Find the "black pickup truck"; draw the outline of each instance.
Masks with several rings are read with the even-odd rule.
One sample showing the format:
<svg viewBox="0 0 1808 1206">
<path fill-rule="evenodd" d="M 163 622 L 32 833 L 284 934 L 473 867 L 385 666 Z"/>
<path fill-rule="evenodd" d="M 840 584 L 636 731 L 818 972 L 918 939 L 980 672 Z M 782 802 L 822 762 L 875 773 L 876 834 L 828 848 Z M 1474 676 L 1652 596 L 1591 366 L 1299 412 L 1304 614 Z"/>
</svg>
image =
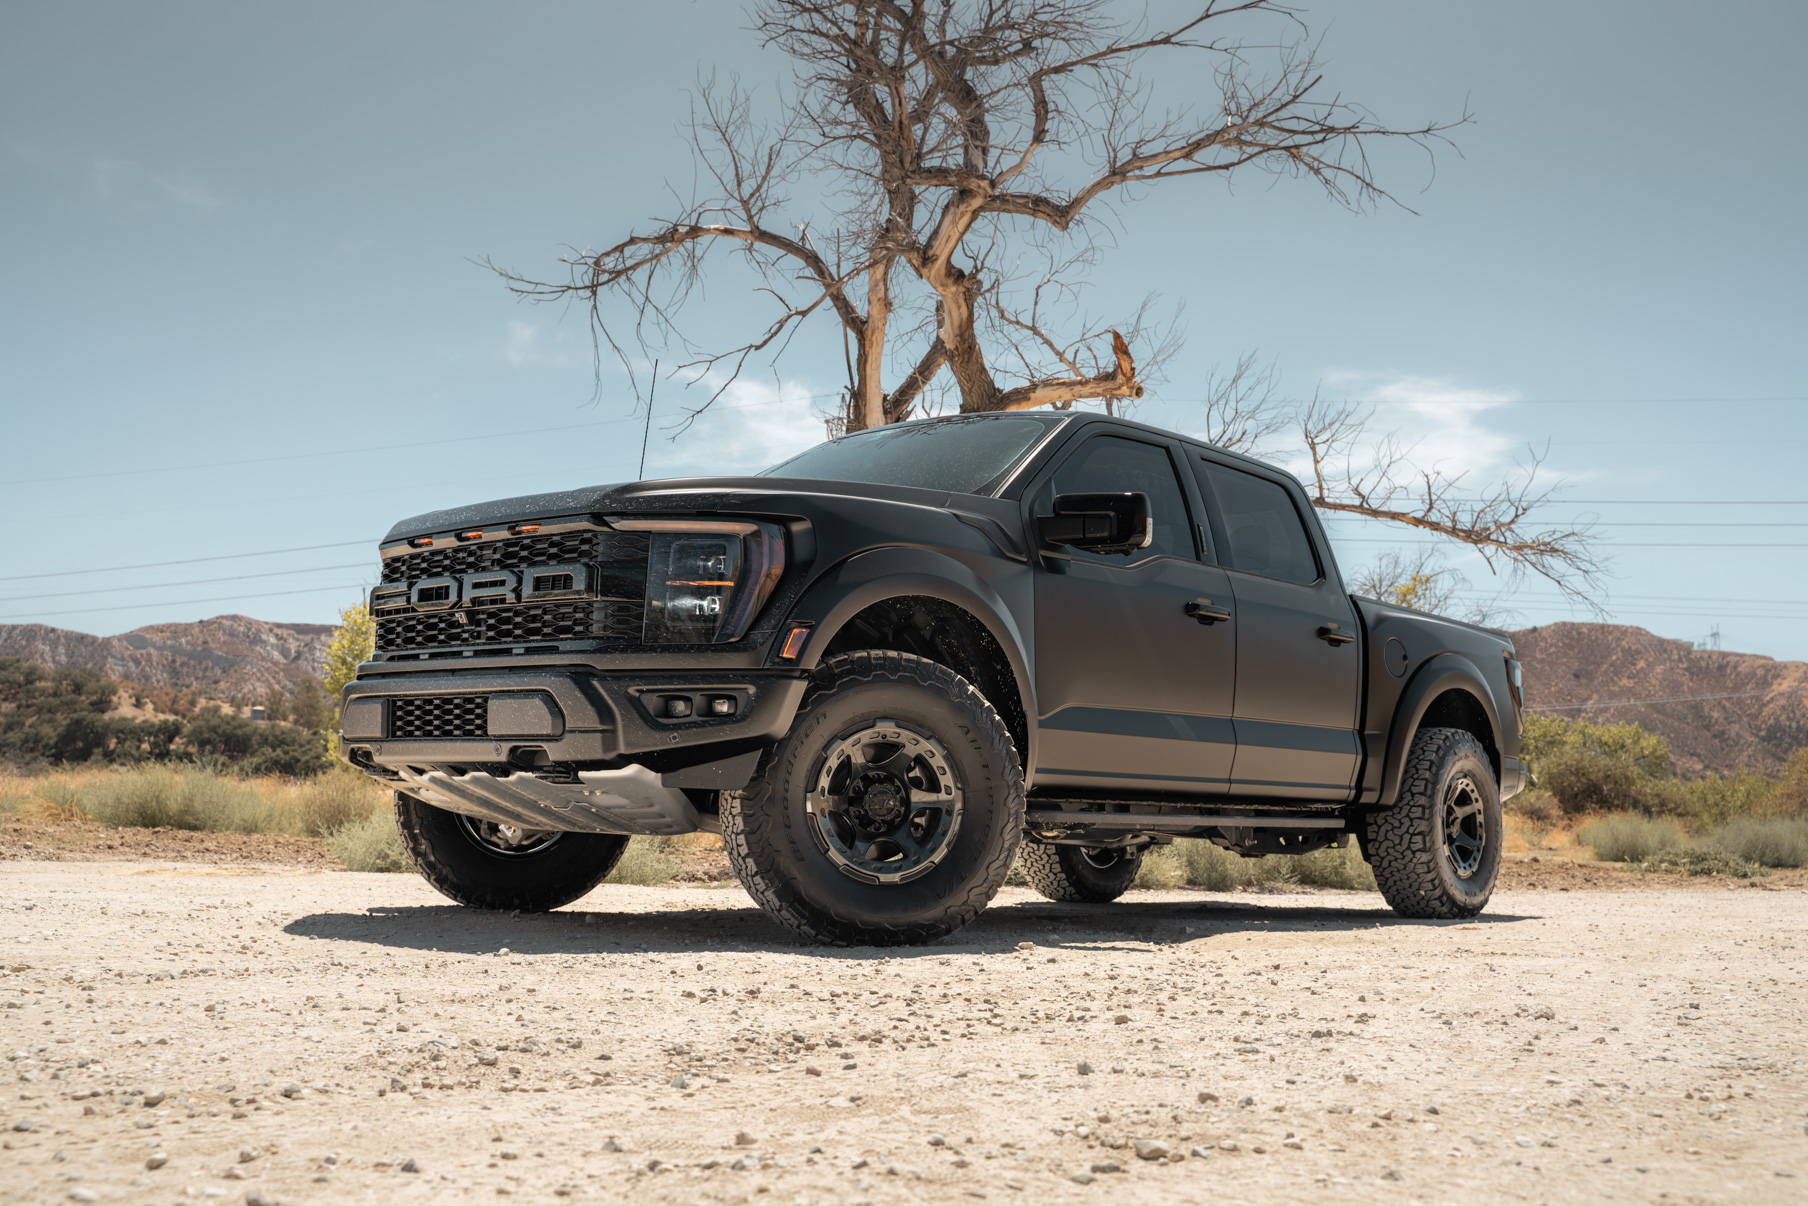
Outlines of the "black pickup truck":
<svg viewBox="0 0 1808 1206">
<path fill-rule="evenodd" d="M 1348 595 L 1303 488 L 1283 470 L 1122 419 L 1072 412 L 947 417 L 887 427 L 827 441 L 755 477 L 663 480 L 514 498 L 418 516 L 396 525 L 381 544 L 381 582 L 370 595 L 377 650 L 342 695 L 341 752 L 350 762 L 395 787 L 397 817 L 411 856 L 436 889 L 475 908 L 548 910 L 582 897 L 613 869 L 631 835 L 719 831 L 742 884 L 768 913 L 806 938 L 839 945 L 930 941 L 973 920 L 1000 888 L 1015 858 L 1038 891 L 1055 900 L 1108 902 L 1128 889 L 1149 846 L 1197 836 L 1248 857 L 1358 842 L 1392 908 L 1412 918 L 1473 916 L 1490 898 L 1502 851 L 1501 801 L 1522 787 L 1520 668 L 1500 633 Z"/>
</svg>

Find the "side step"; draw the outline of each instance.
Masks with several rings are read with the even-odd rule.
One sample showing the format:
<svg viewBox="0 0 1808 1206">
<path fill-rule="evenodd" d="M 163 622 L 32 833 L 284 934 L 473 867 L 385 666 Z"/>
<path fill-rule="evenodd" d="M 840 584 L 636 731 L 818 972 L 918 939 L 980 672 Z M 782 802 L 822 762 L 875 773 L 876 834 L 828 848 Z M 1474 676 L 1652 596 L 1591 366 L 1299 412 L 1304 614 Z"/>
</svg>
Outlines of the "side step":
<svg viewBox="0 0 1808 1206">
<path fill-rule="evenodd" d="M 1057 810 L 1031 810 L 1026 813 L 1026 827 L 1032 830 L 1076 828 L 1185 833 L 1197 830 L 1230 828 L 1307 830 L 1312 829 L 1341 830 L 1346 828 L 1345 818 L 1322 816 L 1271 816 L 1071 811 Z"/>
</svg>

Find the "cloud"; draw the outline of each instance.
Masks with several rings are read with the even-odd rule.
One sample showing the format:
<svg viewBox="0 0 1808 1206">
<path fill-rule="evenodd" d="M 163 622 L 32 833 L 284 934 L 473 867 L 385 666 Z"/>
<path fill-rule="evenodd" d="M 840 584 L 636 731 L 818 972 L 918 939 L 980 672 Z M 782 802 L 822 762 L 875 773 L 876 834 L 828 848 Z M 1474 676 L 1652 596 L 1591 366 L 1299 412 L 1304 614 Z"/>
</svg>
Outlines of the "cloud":
<svg viewBox="0 0 1808 1206">
<path fill-rule="evenodd" d="M 107 157 L 90 157 L 83 163 L 90 190 L 107 206 L 131 212 L 148 212 L 171 209 L 179 209 L 208 216 L 225 203 L 216 191 L 195 177 L 183 172 L 146 170 L 132 161 Z"/>
<path fill-rule="evenodd" d="M 821 411 L 825 391 L 802 379 L 743 378 L 730 383 L 715 402 L 702 412 L 686 432 L 674 430 L 687 409 L 701 406 L 721 383 L 720 376 L 702 380 L 687 389 L 668 379 L 660 381 L 646 468 L 647 477 L 751 474 L 787 458 L 827 438 Z"/>
<path fill-rule="evenodd" d="M 1371 404 L 1374 409 L 1373 429 L 1378 436 L 1391 433 L 1411 464 L 1422 469 L 1438 469 L 1451 476 L 1462 473 L 1482 476 L 1511 464 L 1521 444 L 1517 438 L 1491 428 L 1482 420 L 1487 413 L 1518 400 L 1515 391 L 1458 385 L 1453 379 L 1334 369 L 1322 378 L 1321 396 L 1332 401 L 1344 398 Z"/>
<path fill-rule="evenodd" d="M 568 333 L 562 330 L 549 336 L 536 324 L 520 320 L 511 320 L 507 323 L 503 355 L 510 365 L 518 368 L 555 369 L 568 369 L 584 364 L 585 360 L 574 351 Z"/>
</svg>

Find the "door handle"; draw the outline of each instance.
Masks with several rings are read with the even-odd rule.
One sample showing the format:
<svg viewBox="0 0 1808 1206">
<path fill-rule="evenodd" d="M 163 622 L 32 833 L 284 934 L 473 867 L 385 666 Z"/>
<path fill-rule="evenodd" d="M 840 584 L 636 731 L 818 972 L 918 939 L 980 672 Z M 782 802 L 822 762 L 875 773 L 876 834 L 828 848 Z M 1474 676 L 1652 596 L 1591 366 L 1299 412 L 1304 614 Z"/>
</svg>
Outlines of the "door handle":
<svg viewBox="0 0 1808 1206">
<path fill-rule="evenodd" d="M 1354 635 L 1341 629 L 1337 623 L 1328 623 L 1318 628 L 1317 633 L 1318 637 L 1334 647 L 1351 643 L 1356 639 Z"/>
<path fill-rule="evenodd" d="M 1202 598 L 1189 601 L 1184 608 L 1185 613 L 1204 625 L 1209 625 L 1219 622 L 1227 622 L 1232 618 L 1229 610 L 1214 605 L 1211 599 Z"/>
</svg>

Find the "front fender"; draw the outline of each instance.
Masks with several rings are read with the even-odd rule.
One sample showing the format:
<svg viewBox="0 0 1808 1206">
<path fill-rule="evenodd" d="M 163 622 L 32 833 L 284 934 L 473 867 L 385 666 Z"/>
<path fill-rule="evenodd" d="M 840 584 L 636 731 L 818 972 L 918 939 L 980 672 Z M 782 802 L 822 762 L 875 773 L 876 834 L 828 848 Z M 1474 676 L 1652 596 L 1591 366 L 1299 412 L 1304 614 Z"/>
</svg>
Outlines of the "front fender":
<svg viewBox="0 0 1808 1206">
<path fill-rule="evenodd" d="M 1427 660 L 1415 673 L 1402 692 L 1395 709 L 1390 729 L 1378 802 L 1383 807 L 1392 806 L 1397 800 L 1407 754 L 1412 739 L 1433 703 L 1448 690 L 1460 690 L 1473 697 L 1490 729 L 1487 743 L 1495 753 L 1497 778 L 1504 770 L 1498 762 L 1501 740 L 1499 714 L 1483 673 L 1472 661 L 1458 653 L 1445 652 Z"/>
<path fill-rule="evenodd" d="M 930 597 L 960 608 L 974 617 L 991 635 L 1007 657 L 1028 723 L 1030 748 L 1023 751 L 1025 778 L 1033 773 L 1037 738 L 1034 720 L 1037 714 L 1030 671 L 1032 649 L 1011 609 L 998 590 L 964 563 L 945 554 L 917 547 L 890 547 L 861 552 L 831 567 L 809 586 L 787 617 L 787 623 L 812 623 L 812 631 L 794 666 L 807 671 L 814 668 L 836 633 L 863 609 L 886 599 L 908 596 Z"/>
</svg>

